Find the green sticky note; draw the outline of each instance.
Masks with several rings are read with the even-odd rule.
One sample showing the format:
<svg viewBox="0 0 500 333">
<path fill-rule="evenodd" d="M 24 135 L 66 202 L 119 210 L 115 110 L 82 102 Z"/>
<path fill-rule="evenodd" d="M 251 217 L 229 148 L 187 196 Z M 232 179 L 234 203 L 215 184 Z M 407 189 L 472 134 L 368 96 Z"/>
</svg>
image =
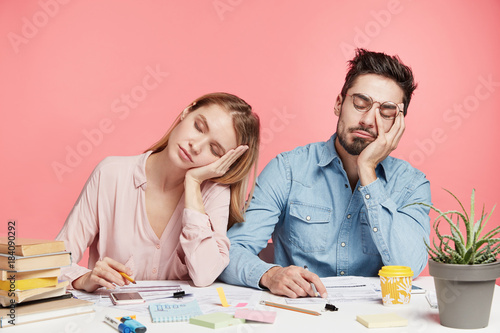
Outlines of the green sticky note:
<svg viewBox="0 0 500 333">
<path fill-rule="evenodd" d="M 243 323 L 245 323 L 245 319 L 239 319 L 230 314 L 220 312 L 214 313 L 192 317 L 189 319 L 189 323 L 209 328 L 215 329 L 220 328 L 237 325 Z"/>
</svg>

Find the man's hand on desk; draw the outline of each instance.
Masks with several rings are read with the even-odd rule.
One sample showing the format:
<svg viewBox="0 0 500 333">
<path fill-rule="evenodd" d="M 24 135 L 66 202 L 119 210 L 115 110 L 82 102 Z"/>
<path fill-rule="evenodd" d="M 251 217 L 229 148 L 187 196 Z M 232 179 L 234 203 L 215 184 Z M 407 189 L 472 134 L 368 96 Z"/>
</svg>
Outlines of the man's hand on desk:
<svg viewBox="0 0 500 333">
<path fill-rule="evenodd" d="M 115 289 L 115 285 L 123 286 L 129 284 L 129 281 L 124 278 L 119 272 L 123 272 L 129 275 L 133 275 L 130 269 L 124 265 L 110 258 L 106 257 L 98 261 L 97 261 L 93 270 L 74 280 L 72 284 L 75 289 L 84 290 L 88 292 L 92 292 L 103 286 L 109 289 Z"/>
<path fill-rule="evenodd" d="M 293 266 L 283 267 L 275 266 L 268 270 L 262 277 L 260 281 L 261 285 L 269 289 L 273 294 L 286 296 L 291 298 L 304 297 L 308 296 L 312 297 L 316 297 L 310 283 L 314 284 L 318 292 L 323 298 L 327 298 L 327 292 L 325 287 L 317 275 L 301 267 Z"/>
</svg>

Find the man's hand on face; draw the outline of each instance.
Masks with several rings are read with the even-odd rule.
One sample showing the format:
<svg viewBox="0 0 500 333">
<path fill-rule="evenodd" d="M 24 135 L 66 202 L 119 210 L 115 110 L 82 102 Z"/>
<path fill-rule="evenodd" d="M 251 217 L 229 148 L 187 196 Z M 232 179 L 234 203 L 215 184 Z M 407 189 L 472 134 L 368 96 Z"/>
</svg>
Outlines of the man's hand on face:
<svg viewBox="0 0 500 333">
<path fill-rule="evenodd" d="M 325 287 L 317 275 L 301 267 L 295 266 L 282 267 L 276 266 L 268 270 L 262 277 L 260 283 L 263 286 L 269 289 L 273 294 L 286 296 L 292 298 L 303 297 L 307 296 L 314 297 L 316 296 L 310 284 L 313 283 L 321 297 L 326 298 L 327 296 L 327 292 Z"/>
<path fill-rule="evenodd" d="M 377 139 L 371 143 L 362 151 L 357 160 L 358 169 L 358 173 L 361 185 L 365 186 L 376 180 L 375 167 L 382 161 L 394 150 L 396 149 L 405 129 L 405 125 L 403 112 L 400 111 L 396 117 L 394 123 L 389 131 L 385 132 L 383 125 L 383 120 L 379 112 L 376 112 L 376 121 L 378 133 Z"/>
</svg>

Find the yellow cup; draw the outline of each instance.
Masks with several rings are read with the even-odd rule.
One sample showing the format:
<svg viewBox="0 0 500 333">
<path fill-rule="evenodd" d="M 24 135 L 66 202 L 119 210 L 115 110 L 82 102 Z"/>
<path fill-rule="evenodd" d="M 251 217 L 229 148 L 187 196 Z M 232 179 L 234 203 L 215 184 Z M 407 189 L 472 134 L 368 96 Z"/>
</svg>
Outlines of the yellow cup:
<svg viewBox="0 0 500 333">
<path fill-rule="evenodd" d="M 383 266 L 379 272 L 381 286 L 383 305 L 396 305 L 409 304 L 411 295 L 413 271 L 408 266 Z"/>
</svg>

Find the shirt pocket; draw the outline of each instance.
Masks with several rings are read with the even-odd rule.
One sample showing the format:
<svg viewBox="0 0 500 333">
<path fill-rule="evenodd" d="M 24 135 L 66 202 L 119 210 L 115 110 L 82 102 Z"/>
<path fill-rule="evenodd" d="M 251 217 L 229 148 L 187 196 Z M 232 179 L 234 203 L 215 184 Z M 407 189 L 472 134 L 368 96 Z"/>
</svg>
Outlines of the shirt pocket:
<svg viewBox="0 0 500 333">
<path fill-rule="evenodd" d="M 372 229 L 368 222 L 367 216 L 366 216 L 365 212 L 360 212 L 360 224 L 361 228 L 362 246 L 362 250 L 364 254 L 371 255 L 376 255 L 380 256 L 380 254 L 374 242 L 371 234 L 373 233 Z"/>
<path fill-rule="evenodd" d="M 304 252 L 320 252 L 325 251 L 327 244 L 327 240 L 330 233 L 329 229 L 332 213 L 332 209 L 315 205 L 297 202 L 291 202 L 289 211 L 290 221 L 290 242 Z"/>
</svg>

